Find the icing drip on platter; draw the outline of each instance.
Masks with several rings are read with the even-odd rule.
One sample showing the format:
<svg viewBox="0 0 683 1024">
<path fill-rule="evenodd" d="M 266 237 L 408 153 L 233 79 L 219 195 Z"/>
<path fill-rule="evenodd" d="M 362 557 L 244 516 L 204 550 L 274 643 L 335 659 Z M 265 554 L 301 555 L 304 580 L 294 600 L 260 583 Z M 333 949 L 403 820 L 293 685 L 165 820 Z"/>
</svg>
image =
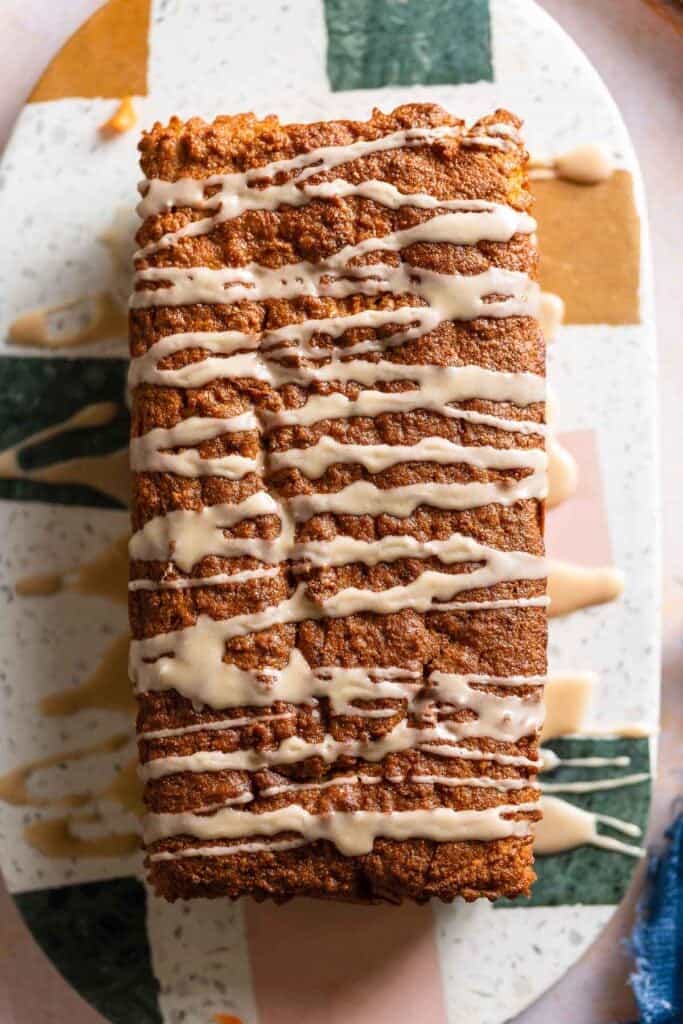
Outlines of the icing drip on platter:
<svg viewBox="0 0 683 1024">
<path fill-rule="evenodd" d="M 645 855 L 643 849 L 599 832 L 597 826 L 601 824 L 629 836 L 636 837 L 641 836 L 641 830 L 636 826 L 612 817 L 587 811 L 573 804 L 553 796 L 545 795 L 541 798 L 542 819 L 532 826 L 534 834 L 534 850 L 540 856 L 561 853 L 582 845 L 589 845 L 639 858 Z"/>
<path fill-rule="evenodd" d="M 577 147 L 554 158 L 537 157 L 530 160 L 530 178 L 557 177 L 566 181 L 582 185 L 596 185 L 608 179 L 614 173 L 615 167 L 614 161 L 606 149 L 601 144 L 589 143 Z"/>
<path fill-rule="evenodd" d="M 546 343 L 549 344 L 555 341 L 560 328 L 564 320 L 565 310 L 565 304 L 561 297 L 555 293 L 542 291 L 539 298 L 539 307 L 538 314 L 541 327 Z"/>
<path fill-rule="evenodd" d="M 624 588 L 624 578 L 622 573 L 613 567 L 591 568 L 551 559 L 548 569 L 548 594 L 550 599 L 549 616 L 554 617 L 564 615 L 585 607 L 610 602 L 617 599 L 622 593 Z"/>
<path fill-rule="evenodd" d="M 561 444 L 553 434 L 548 434 L 546 443 L 547 455 L 547 487 L 546 506 L 550 509 L 560 504 L 569 498 L 575 493 L 578 486 L 578 467 L 573 455 Z"/>
<path fill-rule="evenodd" d="M 8 330 L 8 340 L 11 345 L 23 347 L 42 348 L 50 350 L 74 347 L 100 341 L 124 337 L 127 331 L 126 315 L 107 293 L 98 293 L 55 306 L 26 312 L 13 321 Z"/>
<path fill-rule="evenodd" d="M 541 742 L 578 732 L 584 720 L 592 692 L 598 679 L 593 673 L 558 673 L 547 678 L 544 696 L 546 713 L 540 736 Z"/>
</svg>

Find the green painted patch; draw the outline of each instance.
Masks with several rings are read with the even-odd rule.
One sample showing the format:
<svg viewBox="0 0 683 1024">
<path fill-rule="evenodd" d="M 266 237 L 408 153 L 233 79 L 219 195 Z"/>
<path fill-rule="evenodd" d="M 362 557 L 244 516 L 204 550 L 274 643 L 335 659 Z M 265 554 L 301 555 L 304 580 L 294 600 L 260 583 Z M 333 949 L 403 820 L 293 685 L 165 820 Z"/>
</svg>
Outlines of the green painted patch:
<svg viewBox="0 0 683 1024">
<path fill-rule="evenodd" d="M 327 72 L 332 91 L 373 88 L 391 85 L 448 84 L 493 80 L 489 7 L 487 0 L 343 0 L 324 0 L 327 35 Z"/>
<path fill-rule="evenodd" d="M 530 899 L 520 899 L 495 905 L 522 906 L 547 906 L 589 904 L 615 905 L 621 902 L 639 861 L 631 856 L 590 846 L 583 846 L 565 853 L 537 858 L 535 865 L 537 879 Z M 614 766 L 594 768 L 561 766 L 555 772 L 542 775 L 542 782 L 564 782 L 622 777 L 650 771 L 649 741 L 645 739 L 598 740 L 577 738 L 554 741 L 546 744 L 562 758 L 609 757 L 627 756 L 631 759 L 627 767 Z M 577 805 L 586 810 L 608 815 L 636 825 L 645 831 L 650 801 L 650 780 L 639 784 L 585 794 L 565 793 L 548 794 Z M 637 846 L 639 841 L 599 823 L 597 831 Z"/>
<path fill-rule="evenodd" d="M 145 924 L 146 893 L 143 887 L 134 877 L 114 880 L 53 888 L 18 894 L 13 897 L 28 926 L 43 950 L 71 985 L 113 1024 L 162 1024 L 157 998 L 158 986 L 152 971 Z"/>
<path fill-rule="evenodd" d="M 20 467 L 32 469 L 70 458 L 104 454 L 125 446 L 128 442 L 129 420 L 124 401 L 127 361 L 122 359 L 87 359 L 0 357 L 0 394 L 4 395 L 0 409 L 0 451 L 6 451 L 38 432 L 60 424 L 89 404 L 110 401 L 120 403 L 120 412 L 112 422 L 102 427 L 73 430 L 25 449 L 19 455 Z M 5 466 L 0 472 L 0 498 L 102 507 L 120 507 L 114 499 L 86 486 L 66 484 L 54 484 L 8 478 L 9 472 Z"/>
</svg>

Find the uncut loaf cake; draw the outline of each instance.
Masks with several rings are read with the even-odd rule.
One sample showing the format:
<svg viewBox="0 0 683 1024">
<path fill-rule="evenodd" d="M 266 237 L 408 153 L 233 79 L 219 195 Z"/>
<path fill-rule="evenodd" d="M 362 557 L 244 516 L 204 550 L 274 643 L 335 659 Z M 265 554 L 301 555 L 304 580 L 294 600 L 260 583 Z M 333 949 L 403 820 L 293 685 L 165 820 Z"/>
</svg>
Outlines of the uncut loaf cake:
<svg viewBox="0 0 683 1024">
<path fill-rule="evenodd" d="M 470 128 L 437 106 L 416 103 L 370 119 L 287 125 L 249 115 L 155 125 L 139 144 L 144 175 L 130 323 L 132 410 L 131 673 L 138 700 L 138 738 L 146 808 L 144 839 L 150 882 L 167 899 L 246 894 L 283 900 L 298 894 L 359 901 L 526 895 L 533 879 L 531 823 L 539 816 L 536 777 L 546 655 L 545 567 L 543 558 L 544 432 L 544 342 L 534 313 L 537 293 L 535 239 L 519 120 L 501 109 Z"/>
</svg>

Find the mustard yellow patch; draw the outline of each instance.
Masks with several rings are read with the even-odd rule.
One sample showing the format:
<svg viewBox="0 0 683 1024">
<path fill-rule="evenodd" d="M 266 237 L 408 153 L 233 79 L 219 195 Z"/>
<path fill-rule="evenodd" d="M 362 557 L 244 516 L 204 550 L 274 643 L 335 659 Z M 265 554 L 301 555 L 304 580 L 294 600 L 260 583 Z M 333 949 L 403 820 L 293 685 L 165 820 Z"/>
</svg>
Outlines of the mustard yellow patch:
<svg viewBox="0 0 683 1024">
<path fill-rule="evenodd" d="M 48 66 L 29 98 L 29 103 L 74 97 L 95 98 L 117 98 L 126 96 L 147 94 L 148 40 L 151 0 L 110 0 L 78 29 Z"/>
<path fill-rule="evenodd" d="M 640 228 L 634 201 L 632 176 L 626 171 L 617 171 L 606 181 L 593 185 L 580 185 L 557 179 L 531 181 L 531 187 L 536 199 L 534 213 L 539 225 L 540 279 L 542 290 L 557 293 L 566 302 L 565 322 L 577 324 L 629 324 L 639 322 Z"/>
</svg>

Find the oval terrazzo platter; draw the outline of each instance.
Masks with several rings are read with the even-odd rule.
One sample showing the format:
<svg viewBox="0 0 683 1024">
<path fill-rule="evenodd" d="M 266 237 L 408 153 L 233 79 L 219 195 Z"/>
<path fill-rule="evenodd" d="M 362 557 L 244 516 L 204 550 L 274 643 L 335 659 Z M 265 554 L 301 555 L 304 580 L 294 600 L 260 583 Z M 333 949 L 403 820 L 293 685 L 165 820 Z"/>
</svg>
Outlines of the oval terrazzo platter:
<svg viewBox="0 0 683 1024">
<path fill-rule="evenodd" d="M 649 805 L 650 739 L 657 722 L 657 510 L 655 476 L 653 311 L 640 176 L 622 121 L 598 76 L 572 42 L 530 0 L 302 0 L 297 2 L 110 0 L 67 44 L 37 85 L 3 157 L 0 208 L 6 239 L 0 259 L 0 518 L 3 538 L 0 638 L 2 725 L 0 729 L 0 855 L 6 883 L 37 940 L 71 984 L 113 1024 L 237 1024 L 342 1023 L 418 1019 L 455 1024 L 495 1024 L 510 1019 L 559 978 L 604 927 L 629 886 Z M 551 622 L 550 661 L 555 680 L 545 736 L 547 816 L 573 814 L 580 845 L 539 857 L 532 898 L 494 906 L 484 903 L 374 909 L 295 902 L 284 907 L 204 901 L 170 905 L 145 893 L 137 845 L 137 792 L 126 657 L 127 440 L 125 306 L 139 129 L 157 120 L 251 109 L 290 120 L 366 116 L 374 105 L 386 110 L 413 99 L 438 102 L 468 120 L 503 105 L 522 115 L 531 154 L 561 154 L 582 143 L 601 143 L 617 169 L 599 184 L 583 185 L 542 171 L 533 183 L 542 255 L 542 287 L 564 299 L 565 320 L 549 353 L 556 459 L 566 492 L 548 514 L 548 546 L 556 584 L 564 574 L 588 587 L 615 580 L 612 565 L 625 575 L 624 595 L 558 616 Z M 118 110 L 119 124 L 99 130 Z"/>
</svg>

